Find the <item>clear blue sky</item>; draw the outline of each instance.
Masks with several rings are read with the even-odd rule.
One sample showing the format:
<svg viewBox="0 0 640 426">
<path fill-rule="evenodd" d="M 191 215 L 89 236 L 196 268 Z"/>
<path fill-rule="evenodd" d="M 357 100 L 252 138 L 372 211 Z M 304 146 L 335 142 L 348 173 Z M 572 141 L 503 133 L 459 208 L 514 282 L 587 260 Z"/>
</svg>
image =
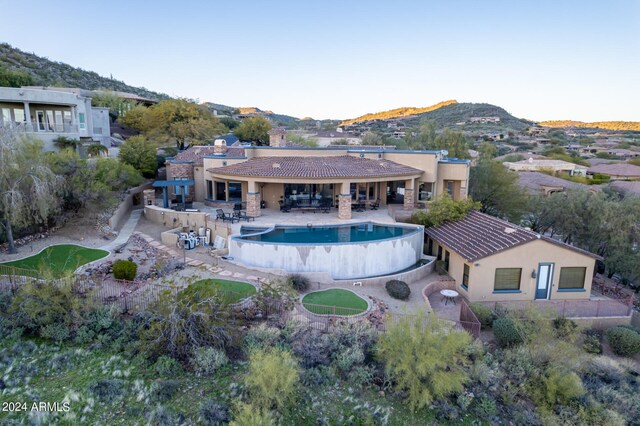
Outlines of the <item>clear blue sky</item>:
<svg viewBox="0 0 640 426">
<path fill-rule="evenodd" d="M 514 115 L 535 120 L 555 119 L 640 121 L 640 0 L 576 1 L 460 1 L 456 0 L 426 1 L 205 1 L 67 1 L 56 3 L 25 0 L 15 4 L 0 0 L 0 40 L 26 51 L 122 80 L 129 84 L 179 96 L 236 106 L 253 106 L 299 117 L 346 118 L 403 106 L 427 106 L 449 98 L 464 102 L 485 102 L 500 105 Z"/>
</svg>

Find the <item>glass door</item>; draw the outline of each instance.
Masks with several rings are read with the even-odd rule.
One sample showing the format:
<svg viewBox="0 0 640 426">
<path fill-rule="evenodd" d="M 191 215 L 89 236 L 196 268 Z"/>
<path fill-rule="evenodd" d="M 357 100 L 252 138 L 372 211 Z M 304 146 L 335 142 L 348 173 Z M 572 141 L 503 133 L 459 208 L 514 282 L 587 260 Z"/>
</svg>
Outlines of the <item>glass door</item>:
<svg viewBox="0 0 640 426">
<path fill-rule="evenodd" d="M 538 267 L 537 281 L 535 297 L 536 300 L 541 299 L 549 299 L 550 289 L 553 276 L 554 263 L 540 263 Z"/>
<path fill-rule="evenodd" d="M 45 121 L 45 116 L 44 111 L 36 111 L 37 122 L 38 130 L 41 131 L 45 131 L 46 127 L 45 129 L 46 124 Z"/>
</svg>

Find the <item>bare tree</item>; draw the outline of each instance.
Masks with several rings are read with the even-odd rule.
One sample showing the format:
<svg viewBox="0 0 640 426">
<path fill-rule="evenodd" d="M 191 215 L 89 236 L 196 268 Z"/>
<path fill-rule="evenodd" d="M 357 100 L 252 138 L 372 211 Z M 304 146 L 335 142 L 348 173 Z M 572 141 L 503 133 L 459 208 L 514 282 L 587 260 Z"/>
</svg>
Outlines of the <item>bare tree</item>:
<svg viewBox="0 0 640 426">
<path fill-rule="evenodd" d="M 17 253 L 14 241 L 13 232 L 14 228 L 21 228 L 45 222 L 59 207 L 60 203 L 58 192 L 60 185 L 60 178 L 51 171 L 46 162 L 42 148 L 42 142 L 28 137 L 18 129 L 3 126 L 0 130 L 0 223 L 4 229 L 9 245 L 9 253 Z"/>
</svg>

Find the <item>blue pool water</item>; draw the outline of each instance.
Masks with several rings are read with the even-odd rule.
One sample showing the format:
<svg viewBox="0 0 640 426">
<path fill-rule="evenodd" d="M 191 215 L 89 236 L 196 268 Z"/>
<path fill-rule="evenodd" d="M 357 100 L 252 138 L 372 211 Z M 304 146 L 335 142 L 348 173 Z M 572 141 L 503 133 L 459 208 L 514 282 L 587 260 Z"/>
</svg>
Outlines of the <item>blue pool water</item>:
<svg viewBox="0 0 640 426">
<path fill-rule="evenodd" d="M 356 224 L 327 226 L 311 226 L 299 227 L 277 226 L 266 232 L 254 234 L 248 234 L 256 229 L 242 229 L 240 239 L 270 243 L 307 244 L 327 244 L 374 241 L 400 237 L 416 232 L 420 228 L 402 226 L 382 225 L 370 223 L 360 223 Z"/>
</svg>

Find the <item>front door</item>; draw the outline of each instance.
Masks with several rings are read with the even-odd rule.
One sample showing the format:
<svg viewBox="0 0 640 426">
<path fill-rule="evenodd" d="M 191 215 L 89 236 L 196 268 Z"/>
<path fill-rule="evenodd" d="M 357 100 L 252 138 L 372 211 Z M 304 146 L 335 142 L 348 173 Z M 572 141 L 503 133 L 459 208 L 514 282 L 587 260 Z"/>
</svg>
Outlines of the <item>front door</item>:
<svg viewBox="0 0 640 426">
<path fill-rule="evenodd" d="M 535 299 L 549 299 L 550 289 L 553 276 L 554 263 L 540 263 L 538 267 L 537 282 L 536 288 Z"/>
</svg>

